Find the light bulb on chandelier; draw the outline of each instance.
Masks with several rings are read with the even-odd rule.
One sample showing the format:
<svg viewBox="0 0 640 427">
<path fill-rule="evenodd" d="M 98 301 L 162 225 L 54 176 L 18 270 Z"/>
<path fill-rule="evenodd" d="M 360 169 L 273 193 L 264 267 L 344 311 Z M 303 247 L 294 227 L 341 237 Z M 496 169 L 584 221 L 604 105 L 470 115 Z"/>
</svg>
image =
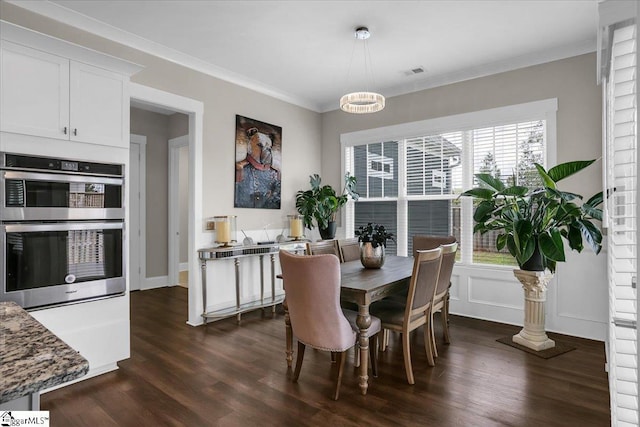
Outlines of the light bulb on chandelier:
<svg viewBox="0 0 640 427">
<path fill-rule="evenodd" d="M 385 99 L 383 95 L 366 90 L 346 94 L 340 98 L 340 108 L 344 111 L 349 113 L 360 114 L 374 113 L 382 110 L 385 106 Z M 367 49 L 366 40 L 370 37 L 370 33 L 367 27 L 360 27 L 356 29 L 355 34 L 356 39 L 363 41 L 364 45 L 365 71 L 365 80 L 367 76 L 367 59 L 369 58 Z"/>
</svg>

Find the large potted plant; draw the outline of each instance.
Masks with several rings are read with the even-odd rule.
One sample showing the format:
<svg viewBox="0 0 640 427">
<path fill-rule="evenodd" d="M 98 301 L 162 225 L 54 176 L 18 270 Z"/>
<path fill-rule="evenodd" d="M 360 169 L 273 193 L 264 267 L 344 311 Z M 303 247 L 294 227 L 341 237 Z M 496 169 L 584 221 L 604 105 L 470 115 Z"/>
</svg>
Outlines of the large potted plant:
<svg viewBox="0 0 640 427">
<path fill-rule="evenodd" d="M 470 196 L 480 200 L 474 212 L 475 232 L 486 233 L 493 230 L 499 231 L 496 240 L 496 246 L 499 251 L 506 247 L 522 270 L 541 271 L 547 268 L 553 273 L 557 263 L 565 261 L 565 241 L 572 250 L 581 252 L 585 242 L 598 254 L 601 248 L 602 234 L 592 220 L 602 221 L 602 210 L 598 207 L 603 201 L 602 191 L 580 205 L 577 202 L 583 199 L 582 195 L 558 190 L 557 183 L 591 165 L 595 160 L 576 161 L 560 164 L 546 171 L 540 164 L 534 164 L 543 183 L 543 187 L 531 190 L 526 187 L 514 185 L 508 186 L 501 180 L 489 174 L 475 174 L 480 186 L 464 192 L 462 196 Z"/>
<path fill-rule="evenodd" d="M 395 241 L 393 233 L 387 232 L 383 225 L 369 223 L 365 226 L 361 226 L 354 232 L 361 244 L 360 258 L 362 263 L 365 268 L 381 268 L 384 263 L 385 248 L 387 244 L 387 240 Z"/>
<path fill-rule="evenodd" d="M 521 332 L 513 337 L 513 341 L 536 350 L 551 348 L 556 344 L 547 337 L 544 328 L 544 303 L 546 299 L 546 287 L 551 279 L 557 263 L 565 261 L 565 243 L 573 250 L 581 252 L 585 241 L 597 255 L 601 250 L 602 234 L 594 220 L 602 221 L 602 211 L 599 207 L 603 201 L 602 191 L 581 204 L 582 195 L 559 190 L 557 183 L 591 165 L 595 160 L 566 162 L 546 170 L 539 164 L 534 164 L 543 186 L 532 190 L 526 187 L 515 185 L 508 186 L 501 180 L 489 174 L 475 174 L 480 186 L 464 192 L 461 196 L 470 196 L 480 201 L 474 210 L 475 231 L 482 234 L 497 230 L 496 247 L 499 251 L 506 247 L 521 268 L 513 272 L 523 285 L 525 292 L 525 326 Z"/>
<path fill-rule="evenodd" d="M 356 177 L 347 173 L 345 176 L 345 186 L 339 196 L 333 187 L 329 185 L 321 186 L 321 177 L 317 174 L 310 176 L 310 183 L 311 189 L 305 191 L 301 190 L 296 193 L 296 209 L 303 217 L 303 222 L 305 227 L 311 230 L 314 226 L 314 220 L 317 225 L 322 239 L 334 239 L 336 230 L 335 217 L 340 208 L 346 204 L 349 199 L 358 200 L 359 196 L 356 190 Z"/>
</svg>

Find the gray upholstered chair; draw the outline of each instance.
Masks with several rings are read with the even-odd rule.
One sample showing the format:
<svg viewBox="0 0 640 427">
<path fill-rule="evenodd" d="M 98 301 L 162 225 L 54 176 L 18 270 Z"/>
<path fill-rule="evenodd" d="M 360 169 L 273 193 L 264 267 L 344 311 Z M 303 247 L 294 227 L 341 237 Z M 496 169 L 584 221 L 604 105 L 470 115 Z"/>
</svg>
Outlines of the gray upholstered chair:
<svg viewBox="0 0 640 427">
<path fill-rule="evenodd" d="M 438 311 L 441 311 L 441 318 L 443 330 L 443 334 L 444 342 L 448 344 L 450 340 L 448 324 L 449 306 L 449 297 L 450 283 L 452 272 L 455 262 L 458 245 L 456 242 L 449 244 L 444 244 L 439 247 L 442 249 L 442 259 L 440 271 L 431 311 L 431 322 L 433 326 L 433 314 Z M 432 328 L 432 335 L 434 355 L 438 356 L 435 340 L 434 329 Z"/>
<path fill-rule="evenodd" d="M 413 247 L 414 251 L 432 249 L 439 247 L 443 248 L 443 258 L 439 280 L 434 298 L 432 314 L 440 310 L 443 329 L 444 343 L 450 343 L 449 326 L 449 292 L 451 284 L 450 282 L 458 246 L 454 236 L 415 235 L 413 238 Z M 434 353 L 437 357 L 437 348 L 435 345 L 435 335 L 433 339 Z M 455 246 L 450 245 L 455 244 Z"/>
<path fill-rule="evenodd" d="M 338 245 L 340 252 L 341 262 L 347 262 L 361 259 L 360 258 L 360 244 L 357 238 L 350 238 L 348 239 L 344 239 L 338 240 Z"/>
<path fill-rule="evenodd" d="M 340 308 L 340 273 L 339 258 L 330 254 L 312 255 L 297 255 L 281 250 L 279 254 L 289 317 L 293 334 L 298 339 L 298 351 L 293 381 L 298 382 L 306 346 L 336 354 L 338 369 L 334 397 L 337 401 L 345 363 L 345 352 L 356 344 L 356 333 L 351 323 Z M 380 331 L 380 320 L 372 318 L 370 330 L 373 335 Z M 372 368 L 377 376 L 377 371 L 374 357 L 372 357 Z M 375 354 L 375 346 L 369 346 L 373 348 L 371 354 Z"/>
<path fill-rule="evenodd" d="M 402 343 L 406 376 L 410 385 L 415 383 L 411 361 L 410 342 L 410 332 L 424 325 L 424 339 L 427 358 L 430 366 L 435 365 L 432 343 L 431 309 L 440 269 L 442 251 L 440 248 L 417 252 L 414 258 L 414 265 L 407 296 L 404 304 L 393 300 L 383 300 L 372 304 L 369 311 L 381 320 L 383 329 L 400 332 L 402 336 Z"/>
<path fill-rule="evenodd" d="M 438 248 L 441 245 L 449 244 L 457 242 L 455 236 L 447 236 L 425 235 L 414 235 L 412 239 L 413 243 L 413 247 L 414 255 L 416 250 L 426 250 Z"/>
</svg>

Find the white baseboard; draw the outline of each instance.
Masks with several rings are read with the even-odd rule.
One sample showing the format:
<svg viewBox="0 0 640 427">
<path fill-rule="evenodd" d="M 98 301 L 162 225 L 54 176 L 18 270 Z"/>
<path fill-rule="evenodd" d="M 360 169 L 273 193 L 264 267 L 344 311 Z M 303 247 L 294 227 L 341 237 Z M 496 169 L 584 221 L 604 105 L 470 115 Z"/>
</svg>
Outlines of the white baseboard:
<svg viewBox="0 0 640 427">
<path fill-rule="evenodd" d="M 179 271 L 188 271 L 189 266 L 188 262 L 184 262 L 179 264 Z"/>
<path fill-rule="evenodd" d="M 156 277 L 145 278 L 141 286 L 140 290 L 147 290 L 170 286 L 168 276 L 158 276 Z"/>
</svg>

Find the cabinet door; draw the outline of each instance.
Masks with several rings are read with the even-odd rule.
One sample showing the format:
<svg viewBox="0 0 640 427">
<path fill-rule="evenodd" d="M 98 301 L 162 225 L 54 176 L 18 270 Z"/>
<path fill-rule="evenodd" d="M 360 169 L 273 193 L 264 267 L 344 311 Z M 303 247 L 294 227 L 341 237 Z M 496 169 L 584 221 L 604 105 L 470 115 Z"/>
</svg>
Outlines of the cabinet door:
<svg viewBox="0 0 640 427">
<path fill-rule="evenodd" d="M 128 147 L 129 111 L 129 105 L 127 81 L 124 76 L 99 68 L 85 64 L 71 61 L 70 68 L 71 72 L 70 113 L 71 140 L 83 142 L 124 147 Z"/>
<path fill-rule="evenodd" d="M 69 60 L 64 58 L 8 42 L 2 41 L 0 53 L 0 130 L 10 132 L 62 139 L 68 139 L 69 113 Z"/>
</svg>

